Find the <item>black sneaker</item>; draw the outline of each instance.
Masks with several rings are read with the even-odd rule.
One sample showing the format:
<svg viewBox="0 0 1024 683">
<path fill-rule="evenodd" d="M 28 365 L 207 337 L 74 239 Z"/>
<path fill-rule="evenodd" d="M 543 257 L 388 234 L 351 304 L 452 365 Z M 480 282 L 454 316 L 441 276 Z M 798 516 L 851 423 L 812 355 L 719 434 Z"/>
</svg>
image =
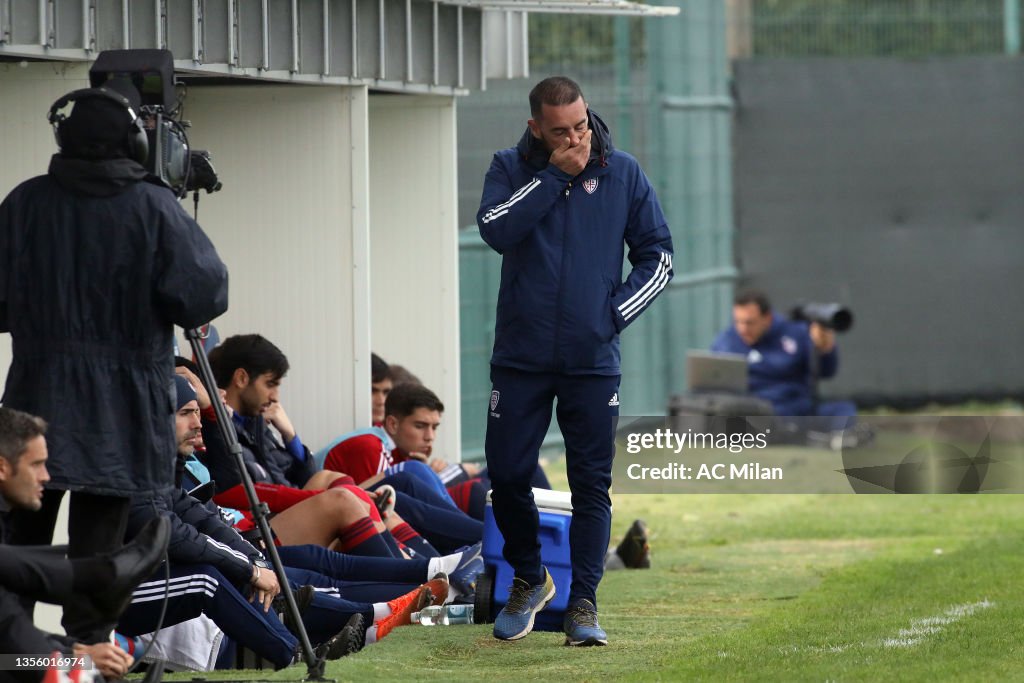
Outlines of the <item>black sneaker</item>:
<svg viewBox="0 0 1024 683">
<path fill-rule="evenodd" d="M 282 621 L 287 629 L 294 635 L 298 635 L 298 629 L 294 622 L 291 614 L 287 607 L 287 602 L 282 591 L 272 600 L 272 608 L 276 613 L 282 617 Z M 293 589 L 293 596 L 296 602 L 300 618 L 312 602 L 315 592 L 315 588 L 310 585 L 303 585 Z"/>
<path fill-rule="evenodd" d="M 341 631 L 333 637 L 315 648 L 315 653 L 318 659 L 324 659 L 332 661 L 360 651 L 365 645 L 366 626 L 363 614 L 358 613 L 352 615 Z"/>
<path fill-rule="evenodd" d="M 650 568 L 650 549 L 648 541 L 648 530 L 643 520 L 637 519 L 633 523 L 618 546 L 615 551 L 623 561 L 627 568 L 640 569 Z"/>
</svg>

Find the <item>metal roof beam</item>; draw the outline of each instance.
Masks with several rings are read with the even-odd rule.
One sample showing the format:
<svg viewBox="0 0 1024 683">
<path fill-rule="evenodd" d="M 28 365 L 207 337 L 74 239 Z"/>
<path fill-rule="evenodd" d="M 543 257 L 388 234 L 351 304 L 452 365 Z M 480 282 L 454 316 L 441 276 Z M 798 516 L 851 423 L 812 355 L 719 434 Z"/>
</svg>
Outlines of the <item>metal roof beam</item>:
<svg viewBox="0 0 1024 683">
<path fill-rule="evenodd" d="M 449 4 L 488 10 L 531 12 L 554 13 L 568 13 L 645 16 L 674 16 L 679 14 L 680 7 L 650 5 L 624 0 L 557 0 L 553 1 L 543 0 L 438 0 L 443 4 Z"/>
</svg>

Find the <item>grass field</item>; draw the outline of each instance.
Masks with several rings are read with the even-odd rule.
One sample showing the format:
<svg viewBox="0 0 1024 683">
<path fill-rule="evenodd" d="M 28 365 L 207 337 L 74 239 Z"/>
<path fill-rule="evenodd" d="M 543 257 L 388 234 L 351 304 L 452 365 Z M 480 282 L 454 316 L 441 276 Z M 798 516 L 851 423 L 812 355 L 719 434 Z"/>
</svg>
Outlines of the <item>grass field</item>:
<svg viewBox="0 0 1024 683">
<path fill-rule="evenodd" d="M 1024 508 L 1018 495 L 942 496 L 838 495 L 676 495 L 614 495 L 613 538 L 617 539 L 634 518 L 645 518 L 652 531 L 653 569 L 644 571 L 608 572 L 599 592 L 601 624 L 609 632 L 609 647 L 573 650 L 563 647 L 561 634 L 535 633 L 517 643 L 496 642 L 488 626 L 404 627 L 359 654 L 328 664 L 327 676 L 339 680 L 369 681 L 538 680 L 548 681 L 719 680 L 843 681 L 1024 680 L 1020 631 L 1024 616 L 1020 585 L 1024 570 Z M 304 666 L 275 673 L 251 672 L 254 679 L 301 680 Z M 556 488 L 564 488 L 564 472 L 556 461 L 549 469 Z M 224 672 L 226 678 L 246 678 L 246 672 Z"/>
</svg>

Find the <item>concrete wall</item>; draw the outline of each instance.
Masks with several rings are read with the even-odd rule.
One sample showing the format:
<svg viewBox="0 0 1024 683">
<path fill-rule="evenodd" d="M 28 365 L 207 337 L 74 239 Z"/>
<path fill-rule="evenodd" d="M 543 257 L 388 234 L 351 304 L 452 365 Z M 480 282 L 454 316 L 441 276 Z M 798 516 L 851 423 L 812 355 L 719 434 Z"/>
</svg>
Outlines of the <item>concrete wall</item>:
<svg viewBox="0 0 1024 683">
<path fill-rule="evenodd" d="M 1018 282 L 1024 269 L 1024 213 L 1021 110 L 1024 105 L 1024 64 L 1017 57 L 913 59 L 780 59 L 739 61 L 736 65 L 736 156 L 737 256 L 745 284 L 766 290 L 782 313 L 803 300 L 839 301 L 853 308 L 855 325 L 839 339 L 841 360 L 838 375 L 821 386 L 824 396 L 852 398 L 862 405 L 914 405 L 932 401 L 994 400 L 1024 397 L 1024 359 L 1019 350 L 1024 331 Z"/>
<path fill-rule="evenodd" d="M 372 348 L 387 361 L 404 365 L 440 396 L 446 409 L 435 452 L 455 461 L 460 455 L 460 388 L 457 190 L 456 185 L 455 98 L 381 95 L 370 97 L 370 130 L 371 258 Z"/>
<path fill-rule="evenodd" d="M 229 87 L 190 87 L 184 115 L 194 124 L 190 136 L 194 147 L 209 149 L 225 187 L 221 192 L 200 198 L 199 220 L 230 269 L 230 310 L 215 323 L 222 338 L 233 334 L 259 332 L 277 345 L 289 357 L 291 368 L 282 387 L 282 402 L 302 438 L 314 451 L 341 432 L 369 424 L 369 323 L 368 214 L 366 89 L 362 88 L 330 88 L 291 86 Z"/>
</svg>

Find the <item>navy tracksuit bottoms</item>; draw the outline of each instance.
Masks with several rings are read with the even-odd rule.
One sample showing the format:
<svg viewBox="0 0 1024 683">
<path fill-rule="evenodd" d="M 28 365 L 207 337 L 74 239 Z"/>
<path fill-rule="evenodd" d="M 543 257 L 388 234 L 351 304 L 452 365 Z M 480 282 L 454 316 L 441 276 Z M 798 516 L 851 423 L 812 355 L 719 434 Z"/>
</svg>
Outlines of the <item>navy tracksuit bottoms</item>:
<svg viewBox="0 0 1024 683">
<path fill-rule="evenodd" d="M 470 517 L 457 508 L 445 492 L 443 499 L 434 489 L 415 476 L 402 472 L 386 477 L 383 481 L 391 484 L 396 490 L 395 510 L 403 519 L 435 548 L 443 554 L 454 553 L 462 547 L 480 542 L 483 534 L 483 523 Z"/>
<path fill-rule="evenodd" d="M 119 620 L 117 630 L 127 636 L 137 636 L 155 630 L 166 594 L 168 607 L 163 625 L 174 625 L 206 613 L 233 641 L 255 652 L 279 668 L 287 665 L 293 660 L 298 640 L 288 630 L 273 610 L 264 611 L 261 605 L 252 604 L 229 579 L 212 565 L 171 563 L 169 583 L 165 578 L 164 564 L 133 592 L 130 604 Z M 339 632 L 353 614 L 360 613 L 372 622 L 373 604 L 366 602 L 355 602 L 321 591 L 316 591 L 309 606 L 300 614 L 313 645 L 325 642 Z M 292 583 L 292 591 L 299 587 Z"/>
<path fill-rule="evenodd" d="M 321 546 L 310 545 L 278 546 L 278 552 L 289 580 L 296 585 L 309 585 L 324 589 L 336 589 L 337 595 L 350 601 L 367 603 L 386 602 L 415 589 L 427 579 L 429 564 L 428 559 L 415 559 L 405 560 L 394 558 L 355 556 L 331 551 Z"/>
<path fill-rule="evenodd" d="M 138 636 L 155 630 L 166 595 L 167 605 L 163 625 L 167 626 L 183 622 L 205 613 L 233 640 L 244 645 L 272 663 L 278 668 L 286 666 L 292 661 L 298 642 L 272 611 L 268 613 L 255 606 L 213 565 L 171 563 L 169 583 L 165 578 L 166 565 L 161 565 L 152 576 L 137 587 L 133 593 L 130 604 L 119 619 L 117 630 L 125 636 Z"/>
<path fill-rule="evenodd" d="M 565 442 L 567 475 L 572 497 L 573 515 L 570 531 L 572 578 L 569 601 L 584 598 L 596 603 L 596 590 L 603 574 L 604 561 L 609 542 L 611 515 L 609 489 L 611 485 L 614 450 L 614 420 L 618 415 L 618 392 L 620 376 L 554 374 L 529 372 L 491 365 L 492 392 L 489 405 L 485 449 L 492 490 L 492 502 L 495 521 L 505 540 L 503 555 L 518 577 L 535 586 L 542 582 L 538 512 L 532 496 L 531 481 L 538 463 L 539 451 L 551 420 L 552 405 Z"/>
</svg>

